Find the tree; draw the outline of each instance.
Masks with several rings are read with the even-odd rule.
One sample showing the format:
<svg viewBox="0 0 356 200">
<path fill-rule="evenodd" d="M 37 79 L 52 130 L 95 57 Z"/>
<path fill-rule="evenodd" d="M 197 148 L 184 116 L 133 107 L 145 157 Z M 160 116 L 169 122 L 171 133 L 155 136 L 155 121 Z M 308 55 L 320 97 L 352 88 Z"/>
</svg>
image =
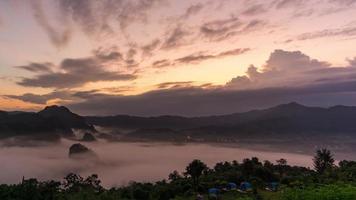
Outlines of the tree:
<svg viewBox="0 0 356 200">
<path fill-rule="evenodd" d="M 101 184 L 101 180 L 99 179 L 97 174 L 92 174 L 92 175 L 87 177 L 84 181 L 84 185 L 89 188 L 95 191 L 95 192 L 99 192 L 103 189 L 101 185 L 99 184 Z"/>
<path fill-rule="evenodd" d="M 186 170 L 185 174 L 190 176 L 191 177 L 193 181 L 193 185 L 196 192 L 198 189 L 199 183 L 199 179 L 203 172 L 207 171 L 208 169 L 207 165 L 201 161 L 196 159 L 197 160 L 193 160 L 186 168 Z"/>
<path fill-rule="evenodd" d="M 280 159 L 276 161 L 277 163 L 277 167 L 279 174 L 280 179 L 282 179 L 286 170 L 287 162 L 287 160 L 283 158 Z"/>
<path fill-rule="evenodd" d="M 81 189 L 82 188 L 84 179 L 79 175 L 72 173 L 71 173 L 64 177 L 65 181 L 63 185 L 65 190 L 67 190 L 69 192 L 79 192 Z"/>
<path fill-rule="evenodd" d="M 332 168 L 334 165 L 334 161 L 335 161 L 332 154 L 331 154 L 330 150 L 326 149 L 318 149 L 316 152 L 316 153 L 313 160 L 315 170 L 320 174 L 324 174 L 325 172 L 326 171 L 332 169 Z"/>
<path fill-rule="evenodd" d="M 182 178 L 178 171 L 174 170 L 176 171 L 173 171 L 173 172 L 169 174 L 169 178 L 167 178 L 171 181 L 175 181 L 181 178 Z"/>
<path fill-rule="evenodd" d="M 287 165 L 287 160 L 283 158 L 280 159 L 276 161 L 278 165 L 285 166 Z"/>
</svg>

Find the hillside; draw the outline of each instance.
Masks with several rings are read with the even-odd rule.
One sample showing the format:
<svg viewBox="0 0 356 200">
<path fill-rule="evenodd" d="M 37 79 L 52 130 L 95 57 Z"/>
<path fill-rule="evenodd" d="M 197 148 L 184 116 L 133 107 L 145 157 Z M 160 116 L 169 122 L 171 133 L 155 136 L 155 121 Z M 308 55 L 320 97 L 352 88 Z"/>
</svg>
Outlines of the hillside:
<svg viewBox="0 0 356 200">
<path fill-rule="evenodd" d="M 87 121 L 94 125 L 134 129 L 143 128 L 167 128 L 177 130 L 219 129 L 223 130 L 223 132 L 239 131 L 250 132 L 257 132 L 261 131 L 266 132 L 309 132 L 313 131 L 318 132 L 352 132 L 356 131 L 356 107 L 340 106 L 336 106 L 328 108 L 313 107 L 309 107 L 294 103 L 284 104 L 264 110 L 258 110 L 242 113 L 236 113 L 228 115 L 200 117 L 193 117 L 191 118 L 175 116 L 141 117 L 122 115 L 102 117 L 86 117 Z"/>
<path fill-rule="evenodd" d="M 24 136 L 37 139 L 50 140 L 57 139 L 62 136 L 69 137 L 73 135 L 72 129 L 81 129 L 93 131 L 95 130 L 92 126 L 88 124 L 84 118 L 69 111 L 71 110 L 64 107 L 54 106 L 49 106 L 43 110 L 36 113 L 32 112 L 10 112 L 0 111 L 0 138 L 5 138 L 15 136 Z"/>
<path fill-rule="evenodd" d="M 2 138 L 12 136 L 22 135 L 27 136 L 42 135 L 49 136 L 72 136 L 72 129 L 79 129 L 91 132 L 96 132 L 94 126 L 98 126 L 112 130 L 110 134 L 117 140 L 119 137 L 122 140 L 140 140 L 179 141 L 193 140 L 194 141 L 232 141 L 257 138 L 270 139 L 292 140 L 297 138 L 302 139 L 306 137 L 310 139 L 336 139 L 340 136 L 348 136 L 354 139 L 354 134 L 356 131 L 356 107 L 344 106 L 336 106 L 328 108 L 314 107 L 309 107 L 294 102 L 292 103 L 279 105 L 268 109 L 226 115 L 198 117 L 165 116 L 149 117 L 143 117 L 123 115 L 98 117 L 94 116 L 83 117 L 72 112 L 68 108 L 61 106 L 53 106 L 47 107 L 43 110 L 36 113 L 26 112 L 0 112 L 0 129 Z"/>
</svg>

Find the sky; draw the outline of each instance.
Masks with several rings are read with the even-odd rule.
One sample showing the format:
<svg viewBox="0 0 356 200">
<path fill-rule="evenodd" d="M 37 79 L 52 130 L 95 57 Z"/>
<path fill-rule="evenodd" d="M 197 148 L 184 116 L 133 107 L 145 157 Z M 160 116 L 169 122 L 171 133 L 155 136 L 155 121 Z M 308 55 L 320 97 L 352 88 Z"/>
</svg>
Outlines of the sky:
<svg viewBox="0 0 356 200">
<path fill-rule="evenodd" d="M 73 111 L 83 115 L 106 115 L 125 114 L 147 116 L 170 115 L 196 116 L 225 114 L 264 108 L 293 101 L 312 106 L 356 105 L 356 0 L 172 0 L 56 0 L 46 1 L 0 0 L 0 110 L 14 110 L 37 111 L 48 105 L 58 104 L 67 106 Z"/>
</svg>

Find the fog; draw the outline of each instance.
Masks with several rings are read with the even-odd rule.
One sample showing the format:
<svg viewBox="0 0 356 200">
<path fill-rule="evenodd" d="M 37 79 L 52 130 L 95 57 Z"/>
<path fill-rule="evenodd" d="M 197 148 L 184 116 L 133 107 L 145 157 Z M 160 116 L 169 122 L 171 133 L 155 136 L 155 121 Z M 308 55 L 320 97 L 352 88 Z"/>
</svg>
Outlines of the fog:
<svg viewBox="0 0 356 200">
<path fill-rule="evenodd" d="M 240 161 L 244 158 L 248 158 L 254 156 L 258 157 L 262 160 L 267 160 L 274 161 L 280 158 L 286 158 L 289 164 L 296 165 L 311 166 L 312 158 L 307 155 L 286 153 L 268 152 L 262 152 L 232 147 L 220 146 L 205 144 L 191 144 L 177 145 L 166 143 L 110 143 L 101 141 L 93 143 L 82 143 L 91 149 L 98 155 L 98 159 L 94 160 L 77 160 L 68 158 L 68 148 L 76 141 L 62 140 L 59 144 L 54 144 L 38 146 L 2 146 L 0 149 L 0 161 L 1 165 L 0 178 L 0 183 L 19 183 L 24 175 L 25 178 L 37 178 L 41 180 L 46 180 L 51 179 L 60 180 L 70 172 L 74 172 L 84 176 L 94 173 L 98 174 L 105 187 L 123 185 L 127 184 L 131 181 L 137 181 L 152 182 L 167 178 L 169 173 L 175 170 L 182 172 L 190 161 L 194 159 L 200 159 L 205 162 L 211 167 L 216 163 L 220 161 L 229 161 L 236 160 Z"/>
</svg>

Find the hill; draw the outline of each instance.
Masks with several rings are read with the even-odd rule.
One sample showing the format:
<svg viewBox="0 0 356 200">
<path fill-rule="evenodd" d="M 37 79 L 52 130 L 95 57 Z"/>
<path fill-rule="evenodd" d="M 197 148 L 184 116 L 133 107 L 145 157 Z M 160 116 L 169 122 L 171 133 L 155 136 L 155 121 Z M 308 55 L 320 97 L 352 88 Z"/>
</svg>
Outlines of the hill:
<svg viewBox="0 0 356 200">
<path fill-rule="evenodd" d="M 124 115 L 110 116 L 91 116 L 83 117 L 72 112 L 68 108 L 61 106 L 50 106 L 36 113 L 32 112 L 8 112 L 0 111 L 0 138 L 15 136 L 30 136 L 39 135 L 47 137 L 69 137 L 73 136 L 73 129 L 78 129 L 92 132 L 96 132 L 94 125 L 106 128 L 106 130 L 111 129 L 110 133 L 115 139 L 120 138 L 123 140 L 132 140 L 195 141 L 226 141 L 230 142 L 238 140 L 259 139 L 284 140 L 303 139 L 307 138 L 311 140 L 315 138 L 319 140 L 327 139 L 349 138 L 355 139 L 356 125 L 356 107 L 348 106 L 334 106 L 329 108 L 309 107 L 293 102 L 261 110 L 254 110 L 249 112 L 215 116 L 195 117 L 168 116 L 144 117 Z"/>
<path fill-rule="evenodd" d="M 88 124 L 84 118 L 71 112 L 70 110 L 62 106 L 49 106 L 43 110 L 36 113 L 34 112 L 10 112 L 0 111 L 0 138 L 4 138 L 16 136 L 24 136 L 33 139 L 50 140 L 54 140 L 59 139 L 61 136 L 68 137 L 74 136 L 73 135 L 72 129 L 81 129 L 93 131 L 95 130 L 92 126 Z"/>
<path fill-rule="evenodd" d="M 302 131 L 345 131 L 347 132 L 356 131 L 356 123 L 354 123 L 356 116 L 356 107 L 346 106 L 336 106 L 328 108 L 313 107 L 309 107 L 293 102 L 292 103 L 284 104 L 274 107 L 262 110 L 258 110 L 242 113 L 237 113 L 226 115 L 215 116 L 197 117 L 164 116 L 152 117 L 141 117 L 125 115 L 109 116 L 100 117 L 94 116 L 90 116 L 86 117 L 88 122 L 95 125 L 110 127 L 131 128 L 158 128 L 185 129 L 207 127 L 211 126 L 218 127 L 226 127 L 238 129 L 259 130 L 259 129 L 275 131 L 291 131 L 295 130 Z"/>
</svg>

